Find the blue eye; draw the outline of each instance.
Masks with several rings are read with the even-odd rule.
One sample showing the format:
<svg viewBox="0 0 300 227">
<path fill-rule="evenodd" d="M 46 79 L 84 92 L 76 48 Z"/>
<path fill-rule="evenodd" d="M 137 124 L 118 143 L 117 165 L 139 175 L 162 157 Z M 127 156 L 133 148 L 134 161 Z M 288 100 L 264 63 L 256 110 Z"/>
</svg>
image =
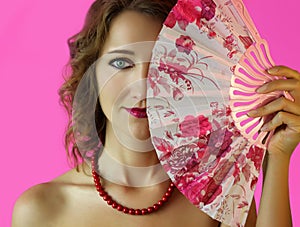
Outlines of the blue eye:
<svg viewBox="0 0 300 227">
<path fill-rule="evenodd" d="M 118 69 L 125 69 L 130 68 L 134 66 L 134 64 L 130 59 L 122 58 L 116 58 L 118 59 L 114 59 L 109 62 L 109 66 L 110 65 Z"/>
</svg>

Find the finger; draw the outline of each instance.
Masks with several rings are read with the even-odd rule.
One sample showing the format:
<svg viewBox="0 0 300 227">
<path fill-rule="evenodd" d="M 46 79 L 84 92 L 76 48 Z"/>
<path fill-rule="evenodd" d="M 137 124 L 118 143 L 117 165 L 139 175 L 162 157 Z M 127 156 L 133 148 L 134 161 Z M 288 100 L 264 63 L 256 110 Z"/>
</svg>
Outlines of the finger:
<svg viewBox="0 0 300 227">
<path fill-rule="evenodd" d="M 267 70 L 267 71 L 270 75 L 277 76 L 283 76 L 287 78 L 291 78 L 295 79 L 300 80 L 300 73 L 298 71 L 285 66 L 276 66 Z"/>
<path fill-rule="evenodd" d="M 300 116 L 300 106 L 297 104 L 283 97 L 281 97 L 265 105 L 254 110 L 249 111 L 248 114 L 249 117 L 258 117 L 267 115 L 278 112 L 279 111 L 283 111 Z"/>
<path fill-rule="evenodd" d="M 288 79 L 284 80 L 275 80 L 265 84 L 256 90 L 257 93 L 262 93 L 260 94 L 271 92 L 280 90 L 285 91 L 290 91 L 298 89 L 300 89 L 300 81 L 299 81 L 295 79 Z"/>
<path fill-rule="evenodd" d="M 264 132 L 273 130 L 280 126 L 285 124 L 291 130 L 297 132 L 295 133 L 300 133 L 300 116 L 295 115 L 290 113 L 283 112 L 279 112 L 279 113 L 275 115 L 273 119 L 264 125 L 261 129 L 261 131 L 265 131 Z"/>
</svg>

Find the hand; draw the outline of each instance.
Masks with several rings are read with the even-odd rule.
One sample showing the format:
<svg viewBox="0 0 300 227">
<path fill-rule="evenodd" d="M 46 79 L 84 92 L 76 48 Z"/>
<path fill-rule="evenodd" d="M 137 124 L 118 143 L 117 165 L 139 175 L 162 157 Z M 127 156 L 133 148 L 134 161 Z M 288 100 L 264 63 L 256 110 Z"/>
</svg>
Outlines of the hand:
<svg viewBox="0 0 300 227">
<path fill-rule="evenodd" d="M 287 79 L 282 78 L 265 84 L 256 91 L 261 94 L 264 94 L 279 90 L 284 91 L 288 91 L 291 96 L 293 97 L 294 101 L 288 100 L 287 98 L 283 97 L 273 101 L 264 106 L 260 107 L 255 110 L 248 113 L 249 117 L 258 117 L 275 113 L 277 113 L 273 119 L 262 127 L 261 131 L 269 131 L 276 130 L 268 145 L 268 151 L 270 155 L 277 154 L 284 154 L 290 157 L 300 141 L 300 73 L 292 69 L 285 66 L 276 66 L 268 70 L 268 73 L 273 76 L 286 77 Z"/>
</svg>

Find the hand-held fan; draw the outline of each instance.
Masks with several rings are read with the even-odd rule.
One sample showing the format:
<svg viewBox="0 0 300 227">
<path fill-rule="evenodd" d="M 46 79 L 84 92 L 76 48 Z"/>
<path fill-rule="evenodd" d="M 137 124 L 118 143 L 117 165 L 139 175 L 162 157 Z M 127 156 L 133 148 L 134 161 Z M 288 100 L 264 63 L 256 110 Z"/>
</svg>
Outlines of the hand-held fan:
<svg viewBox="0 0 300 227">
<path fill-rule="evenodd" d="M 148 89 L 147 96 L 149 125 L 153 143 L 161 163 L 171 179 L 182 193 L 196 206 L 213 218 L 232 226 L 244 226 L 265 152 L 267 141 L 270 136 L 263 132 L 258 132 L 262 125 L 273 116 L 252 119 L 246 115 L 248 111 L 284 95 L 288 97 L 288 93 L 276 92 L 266 95 L 257 94 L 255 90 L 266 82 L 279 79 L 269 75 L 264 71 L 274 65 L 270 55 L 266 41 L 261 39 L 242 2 L 237 0 L 179 0 L 167 18 L 154 48 L 148 78 Z"/>
</svg>

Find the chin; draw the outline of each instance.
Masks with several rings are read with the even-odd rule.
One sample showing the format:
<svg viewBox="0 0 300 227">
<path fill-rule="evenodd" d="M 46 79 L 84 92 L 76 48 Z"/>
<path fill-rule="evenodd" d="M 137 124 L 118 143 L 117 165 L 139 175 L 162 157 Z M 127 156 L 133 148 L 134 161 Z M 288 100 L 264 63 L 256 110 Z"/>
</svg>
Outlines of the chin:
<svg viewBox="0 0 300 227">
<path fill-rule="evenodd" d="M 131 126 L 133 127 L 130 127 L 130 131 L 133 137 L 139 140 L 146 140 L 150 138 L 150 133 L 148 123 L 146 125 L 142 124 L 135 124 Z"/>
<path fill-rule="evenodd" d="M 139 140 L 146 140 L 150 138 L 150 133 L 148 132 L 143 132 L 139 131 L 139 132 L 133 134 L 134 137 Z"/>
</svg>

